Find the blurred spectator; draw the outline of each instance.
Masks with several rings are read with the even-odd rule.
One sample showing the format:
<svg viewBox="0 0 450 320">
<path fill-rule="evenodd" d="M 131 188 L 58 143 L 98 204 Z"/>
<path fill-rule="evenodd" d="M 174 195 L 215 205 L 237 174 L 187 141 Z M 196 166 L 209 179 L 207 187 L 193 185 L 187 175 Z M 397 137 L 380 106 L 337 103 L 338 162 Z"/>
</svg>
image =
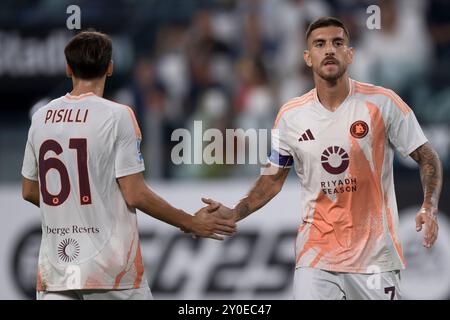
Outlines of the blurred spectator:
<svg viewBox="0 0 450 320">
<path fill-rule="evenodd" d="M 450 2 L 447 0 L 430 0 L 428 4 L 427 17 L 430 34 L 432 39 L 434 43 L 434 53 L 438 59 L 445 58 L 449 59 L 450 55 Z"/>
<path fill-rule="evenodd" d="M 239 84 L 235 98 L 234 127 L 255 131 L 262 129 L 270 130 L 273 126 L 274 118 L 277 112 L 277 106 L 272 89 L 270 89 L 267 71 L 260 58 L 247 58 L 242 60 L 238 66 Z M 244 136 L 239 135 L 236 142 L 238 152 L 247 154 L 251 159 L 256 157 L 246 141 Z M 236 173 L 239 175 L 245 172 L 253 172 L 260 169 L 256 166 L 238 166 Z M 267 146 L 269 141 L 265 141 Z"/>
<path fill-rule="evenodd" d="M 235 121 L 236 127 L 245 129 L 252 128 L 270 129 L 272 126 L 273 118 L 277 110 L 276 104 L 274 100 L 272 91 L 269 85 L 267 72 L 265 67 L 261 60 L 257 58 L 251 59 L 247 58 L 242 60 L 238 65 L 239 85 L 236 92 L 235 103 Z"/>
<path fill-rule="evenodd" d="M 287 102 L 290 98 L 298 97 L 302 95 L 313 88 L 314 84 L 312 80 L 311 69 L 309 68 L 304 63 L 298 66 L 296 72 L 289 75 L 285 77 L 280 80 L 280 85 L 278 89 L 279 93 L 279 104 L 281 105 Z"/>
<path fill-rule="evenodd" d="M 168 120 L 168 98 L 167 91 L 163 83 L 158 80 L 153 62 L 150 58 L 144 57 L 139 58 L 135 67 L 132 80 L 129 86 L 118 91 L 114 99 L 119 102 L 133 107 L 134 109 L 145 138 L 142 142 L 142 151 L 146 159 L 148 159 L 146 164 L 148 175 L 153 178 L 168 177 L 167 167 L 163 164 L 168 160 L 169 151 L 168 146 L 165 142 L 167 139 L 167 130 L 165 130 Z"/>
<path fill-rule="evenodd" d="M 188 60 L 185 53 L 188 39 L 187 31 L 184 25 L 171 25 L 160 28 L 157 33 L 156 45 L 154 49 L 156 74 L 158 78 L 167 90 L 168 97 L 170 100 L 165 111 L 165 115 L 171 123 L 179 125 L 179 122 L 184 120 L 185 112 L 183 108 L 183 101 L 188 94 L 190 83 Z"/>
<path fill-rule="evenodd" d="M 276 43 L 276 50 L 274 58 L 275 63 L 274 66 L 275 75 L 281 79 L 285 77 L 290 77 L 299 70 L 299 66 L 303 66 L 303 51 L 305 48 L 305 34 L 307 25 L 312 21 L 319 17 L 329 15 L 330 13 L 328 6 L 324 1 L 318 0 L 284 0 L 280 1 L 276 0 L 265 0 L 265 7 L 262 11 L 262 18 L 264 22 L 265 34 L 271 41 Z"/>
<path fill-rule="evenodd" d="M 448 90 L 448 84 L 450 81 L 450 75 L 448 71 L 450 68 L 450 2 L 442 0 L 433 0 L 429 2 L 428 7 L 427 15 L 429 30 L 434 46 L 433 45 L 434 60 L 430 72 L 430 84 L 434 92 L 444 90 Z"/>
<path fill-rule="evenodd" d="M 369 30 L 364 33 L 360 46 L 357 50 L 354 64 L 357 66 L 365 60 L 367 67 L 367 74 L 362 76 L 361 80 L 373 83 L 381 84 L 394 90 L 402 94 L 411 80 L 422 75 L 427 68 L 427 63 L 430 58 L 430 44 L 425 23 L 424 10 L 425 1 L 419 0 L 404 0 L 400 1 L 388 0 L 378 1 L 381 11 L 381 30 Z"/>
</svg>

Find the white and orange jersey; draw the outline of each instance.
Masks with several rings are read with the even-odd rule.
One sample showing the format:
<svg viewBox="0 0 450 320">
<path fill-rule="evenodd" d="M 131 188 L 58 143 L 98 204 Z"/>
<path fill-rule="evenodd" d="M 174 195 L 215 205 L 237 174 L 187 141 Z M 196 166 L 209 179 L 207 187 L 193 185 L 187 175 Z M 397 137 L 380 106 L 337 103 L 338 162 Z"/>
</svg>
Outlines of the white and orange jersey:
<svg viewBox="0 0 450 320">
<path fill-rule="evenodd" d="M 301 219 L 296 244 L 296 267 L 311 267 L 338 272 L 371 273 L 376 269 L 381 272 L 404 268 L 406 264 L 399 239 L 398 228 L 398 216 L 393 179 L 394 148 L 405 157 L 427 141 L 412 111 L 393 91 L 380 87 L 351 80 L 349 96 L 334 113 L 320 104 L 315 89 L 300 97 L 292 99 L 281 108 L 275 122 L 275 129 L 272 138 L 272 153 L 269 161 L 276 166 L 289 167 L 293 164 L 301 184 L 300 202 L 301 206 Z"/>
<path fill-rule="evenodd" d="M 67 95 L 52 101 L 34 114 L 27 141 L 22 171 L 23 177 L 40 182 L 40 208 L 42 216 L 42 239 L 39 256 L 37 290 L 55 291 L 73 289 L 123 289 L 138 288 L 142 285 L 147 285 L 142 260 L 137 225 L 136 212 L 128 207 L 120 191 L 116 178 L 122 177 L 144 171 L 144 165 L 140 150 L 141 134 L 133 112 L 130 108 L 88 93 L 80 96 Z"/>
</svg>

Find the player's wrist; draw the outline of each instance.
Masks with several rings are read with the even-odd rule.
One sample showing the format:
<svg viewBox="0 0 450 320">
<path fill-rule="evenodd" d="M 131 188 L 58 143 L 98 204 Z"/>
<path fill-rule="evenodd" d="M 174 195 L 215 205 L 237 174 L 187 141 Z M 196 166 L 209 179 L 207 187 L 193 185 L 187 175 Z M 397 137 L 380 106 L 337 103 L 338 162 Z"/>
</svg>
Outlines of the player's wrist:
<svg viewBox="0 0 450 320">
<path fill-rule="evenodd" d="M 187 232 L 188 233 L 192 232 L 194 221 L 194 216 L 180 209 L 179 208 L 179 213 L 181 216 L 181 218 L 179 220 L 179 226 L 178 226 L 183 232 Z"/>
<path fill-rule="evenodd" d="M 421 209 L 437 209 L 437 205 L 434 201 L 430 200 L 424 200 L 422 204 Z"/>
<path fill-rule="evenodd" d="M 240 221 L 243 217 L 242 218 L 239 214 L 238 205 L 234 206 L 236 207 L 231 208 L 231 214 L 235 221 L 236 222 Z"/>
</svg>

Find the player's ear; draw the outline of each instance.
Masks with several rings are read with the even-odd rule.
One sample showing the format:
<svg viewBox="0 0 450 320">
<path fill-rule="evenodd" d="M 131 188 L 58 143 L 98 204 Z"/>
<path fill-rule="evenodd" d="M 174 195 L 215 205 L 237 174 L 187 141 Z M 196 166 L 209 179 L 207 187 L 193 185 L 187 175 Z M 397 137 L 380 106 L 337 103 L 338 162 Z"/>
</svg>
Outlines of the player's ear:
<svg viewBox="0 0 450 320">
<path fill-rule="evenodd" d="M 306 64 L 308 67 L 312 67 L 311 57 L 310 54 L 309 50 L 304 50 L 303 54 L 304 60 Z"/>
<path fill-rule="evenodd" d="M 354 49 L 353 47 L 349 47 L 347 51 L 347 64 L 351 64 L 353 60 L 354 53 Z"/>
<path fill-rule="evenodd" d="M 70 78 L 73 76 L 73 72 L 70 66 L 66 63 L 66 76 Z"/>
<path fill-rule="evenodd" d="M 109 78 L 113 73 L 113 60 L 109 60 L 111 61 L 109 62 L 106 74 Z"/>
</svg>

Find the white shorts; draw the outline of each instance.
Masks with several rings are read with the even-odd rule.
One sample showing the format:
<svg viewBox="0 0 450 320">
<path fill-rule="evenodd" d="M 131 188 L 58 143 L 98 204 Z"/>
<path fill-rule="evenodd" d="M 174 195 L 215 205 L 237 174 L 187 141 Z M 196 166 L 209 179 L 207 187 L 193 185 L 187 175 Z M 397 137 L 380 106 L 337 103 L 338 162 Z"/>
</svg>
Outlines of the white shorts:
<svg viewBox="0 0 450 320">
<path fill-rule="evenodd" d="M 137 289 L 111 290 L 94 289 L 84 290 L 50 291 L 38 291 L 36 296 L 38 300 L 154 300 L 149 287 L 142 287 Z"/>
<path fill-rule="evenodd" d="M 349 273 L 331 272 L 314 268 L 302 267 L 295 270 L 294 279 L 294 299 L 301 300 L 396 300 L 401 299 L 400 282 L 400 272 L 399 270 L 370 274 Z"/>
</svg>

